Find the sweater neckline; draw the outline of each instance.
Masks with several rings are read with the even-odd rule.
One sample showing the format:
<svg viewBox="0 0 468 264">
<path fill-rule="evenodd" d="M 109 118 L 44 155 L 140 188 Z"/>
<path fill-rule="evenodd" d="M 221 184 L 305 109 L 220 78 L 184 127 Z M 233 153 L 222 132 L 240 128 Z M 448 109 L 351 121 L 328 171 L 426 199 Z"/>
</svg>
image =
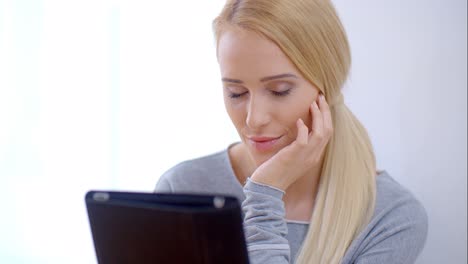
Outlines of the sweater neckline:
<svg viewBox="0 0 468 264">
<path fill-rule="evenodd" d="M 243 193 L 243 187 L 237 178 L 234 171 L 229 155 L 229 148 L 241 142 L 235 142 L 231 144 L 223 151 L 224 160 L 228 168 L 229 172 L 229 180 L 234 182 L 234 185 L 235 183 L 237 189 L 242 193 Z"/>
</svg>

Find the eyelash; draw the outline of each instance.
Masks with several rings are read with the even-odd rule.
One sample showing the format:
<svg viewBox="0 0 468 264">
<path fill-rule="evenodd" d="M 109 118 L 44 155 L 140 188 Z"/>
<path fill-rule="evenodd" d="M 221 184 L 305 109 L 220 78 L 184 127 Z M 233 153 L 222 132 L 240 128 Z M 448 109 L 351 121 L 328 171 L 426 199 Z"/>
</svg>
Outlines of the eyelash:
<svg viewBox="0 0 468 264">
<path fill-rule="evenodd" d="M 286 90 L 281 92 L 271 91 L 274 96 L 279 96 L 279 97 L 288 95 L 290 93 L 291 89 Z"/>
<path fill-rule="evenodd" d="M 280 97 L 288 95 L 290 93 L 291 89 L 289 89 L 281 92 L 271 91 L 271 93 L 275 96 L 276 96 Z M 229 97 L 235 99 L 242 97 L 243 95 L 247 93 L 248 92 L 246 92 L 239 94 L 233 93 L 229 94 Z"/>
</svg>

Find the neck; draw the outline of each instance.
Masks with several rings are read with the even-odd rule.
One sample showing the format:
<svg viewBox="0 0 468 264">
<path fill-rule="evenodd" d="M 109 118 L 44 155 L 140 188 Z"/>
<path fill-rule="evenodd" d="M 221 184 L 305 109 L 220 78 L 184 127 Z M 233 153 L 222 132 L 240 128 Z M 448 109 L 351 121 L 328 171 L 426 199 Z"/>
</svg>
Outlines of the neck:
<svg viewBox="0 0 468 264">
<path fill-rule="evenodd" d="M 300 177 L 299 179 L 286 189 L 283 199 L 285 206 L 286 214 L 286 218 L 292 220 L 306 221 L 310 221 L 312 214 L 316 196 L 318 190 L 318 186 L 320 179 L 320 167 L 307 172 L 304 176 Z"/>
<path fill-rule="evenodd" d="M 320 172 L 322 171 L 318 168 L 307 172 L 304 176 L 301 177 L 292 184 L 285 190 L 285 194 L 283 197 L 283 199 L 286 204 L 290 203 L 294 204 L 295 203 L 299 203 L 303 201 L 313 202 L 317 191 L 320 178 Z"/>
</svg>

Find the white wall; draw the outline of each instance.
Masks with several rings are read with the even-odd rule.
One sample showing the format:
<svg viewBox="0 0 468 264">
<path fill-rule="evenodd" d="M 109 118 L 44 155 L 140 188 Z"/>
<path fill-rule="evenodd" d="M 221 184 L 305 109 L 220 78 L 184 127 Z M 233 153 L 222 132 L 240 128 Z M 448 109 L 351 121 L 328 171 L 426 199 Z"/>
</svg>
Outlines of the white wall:
<svg viewBox="0 0 468 264">
<path fill-rule="evenodd" d="M 427 244 L 417 263 L 467 263 L 467 65 L 467 2 L 462 0 L 445 1 L 441 0 L 382 1 L 368 0 L 352 1 L 334 0 L 349 35 L 353 54 L 353 69 L 349 85 L 346 90 L 347 102 L 367 127 L 376 149 L 379 167 L 388 170 L 394 178 L 414 192 L 425 206 L 429 217 L 429 231 Z"/>
<path fill-rule="evenodd" d="M 223 1 L 145 1 L 89 0 L 75 1 L 53 0 L 0 0 L 0 206 L 3 210 L 0 220 L 0 263 L 94 263 L 94 255 L 83 198 L 86 190 L 99 188 L 141 191 L 152 191 L 159 175 L 179 161 L 220 150 L 238 138 L 224 110 L 211 30 L 211 20 L 221 8 Z M 349 36 L 353 54 L 352 76 L 345 90 L 346 101 L 368 129 L 376 149 L 379 167 L 388 171 L 420 199 L 428 210 L 430 225 L 428 241 L 418 263 L 466 263 L 467 175 L 466 158 L 467 25 L 466 0 L 356 1 L 334 0 Z"/>
</svg>

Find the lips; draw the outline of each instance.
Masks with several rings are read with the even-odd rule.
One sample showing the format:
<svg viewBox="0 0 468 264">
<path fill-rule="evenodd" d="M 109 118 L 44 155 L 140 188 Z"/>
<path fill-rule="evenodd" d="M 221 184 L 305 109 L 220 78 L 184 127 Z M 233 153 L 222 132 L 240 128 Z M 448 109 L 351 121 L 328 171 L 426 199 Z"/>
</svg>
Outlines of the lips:
<svg viewBox="0 0 468 264">
<path fill-rule="evenodd" d="M 255 148 L 258 151 L 263 152 L 268 151 L 273 149 L 278 141 L 281 137 L 282 136 L 277 137 L 257 136 L 251 136 L 253 137 L 248 137 L 248 140 L 251 146 Z"/>
<path fill-rule="evenodd" d="M 249 137 L 250 140 L 258 142 L 264 142 L 274 140 L 280 138 L 278 137 Z"/>
</svg>

